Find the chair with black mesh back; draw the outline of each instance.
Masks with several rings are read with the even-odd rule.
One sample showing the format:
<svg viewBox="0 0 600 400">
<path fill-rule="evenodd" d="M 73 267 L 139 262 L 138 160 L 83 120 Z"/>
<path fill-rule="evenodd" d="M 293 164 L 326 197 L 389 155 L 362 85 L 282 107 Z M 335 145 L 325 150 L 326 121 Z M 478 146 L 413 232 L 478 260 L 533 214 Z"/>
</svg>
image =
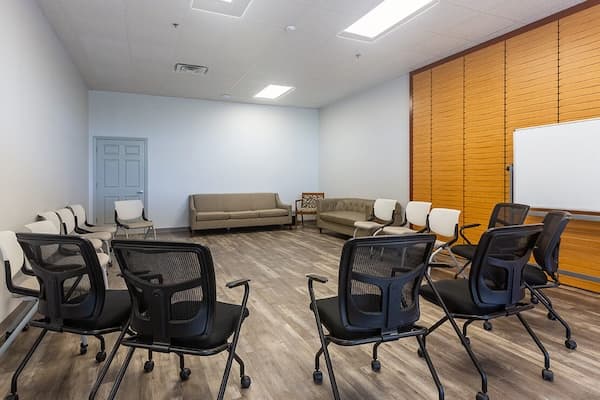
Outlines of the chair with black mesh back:
<svg viewBox="0 0 600 400">
<path fill-rule="evenodd" d="M 114 399 L 136 348 L 149 350 L 149 359 L 144 366 L 145 372 L 150 372 L 155 368 L 151 352 L 174 353 L 180 357 L 180 379 L 187 380 L 192 372 L 184 364 L 184 355 L 209 356 L 225 351 L 229 353 L 218 396 L 219 400 L 223 398 L 233 360 L 237 361 L 240 367 L 241 388 L 248 388 L 251 383 L 250 377 L 246 375 L 243 360 L 235 353 L 243 321 L 249 313 L 246 307 L 249 294 L 249 279 L 243 279 L 228 283 L 227 288 L 244 287 L 244 295 L 241 305 L 218 302 L 216 298 L 216 286 L 212 257 L 209 249 L 199 244 L 170 242 L 114 240 L 112 246 L 130 294 L 133 306 L 130 328 L 134 334 L 122 339 L 119 344 L 129 349 L 108 398 Z M 115 354 L 111 353 L 90 395 L 90 399 L 94 398 Z M 232 341 L 227 341 L 233 335 Z"/>
<path fill-rule="evenodd" d="M 11 393 L 4 399 L 9 400 L 18 400 L 17 383 L 19 376 L 42 341 L 48 331 L 94 336 L 100 340 L 101 348 L 95 357 L 99 363 L 106 359 L 104 335 L 122 330 L 127 324 L 131 308 L 128 292 L 123 290 L 105 290 L 103 273 L 93 247 L 87 239 L 60 235 L 18 233 L 17 238 L 39 283 L 39 311 L 41 318 L 30 321 L 30 326 L 43 329 L 40 334 L 14 373 L 11 383 Z M 78 252 L 72 251 L 68 257 L 56 250 L 61 246 L 68 246 L 72 249 L 77 248 Z"/>
<path fill-rule="evenodd" d="M 314 282 L 326 283 L 328 279 L 315 275 L 308 275 L 308 286 L 311 302 L 310 306 L 314 314 L 321 343 L 321 347 L 316 354 L 313 380 L 317 385 L 323 382 L 323 375 L 320 369 L 320 357 L 324 355 L 333 395 L 336 400 L 340 398 L 328 349 L 330 343 L 345 346 L 373 344 L 371 367 L 376 372 L 380 371 L 381 365 L 378 359 L 378 348 L 381 344 L 409 337 L 416 337 L 438 391 L 439 398 L 444 399 L 444 390 L 425 348 L 423 339 L 428 330 L 415 324 L 420 318 L 419 295 L 421 283 L 436 237 L 428 234 L 366 237 L 348 240 L 343 247 L 339 268 L 338 296 L 316 300 L 313 286 Z M 328 329 L 328 335 L 324 334 L 323 325 Z"/>
<path fill-rule="evenodd" d="M 516 316 L 544 355 L 543 380 L 553 381 L 553 373 L 550 369 L 550 357 L 540 340 L 520 313 L 532 309 L 534 305 L 524 300 L 526 286 L 523 280 L 523 272 L 542 229 L 542 224 L 492 228 L 486 231 L 482 236 L 473 258 L 469 279 L 447 279 L 433 282 L 429 275 L 425 275 L 428 282 L 421 290 L 421 295 L 428 301 L 442 308 L 445 315 L 430 328 L 426 336 L 431 334 L 445 322 L 449 321 L 478 371 L 482 381 L 482 389 L 476 396 L 476 400 L 487 400 L 487 376 L 473 352 L 467 335 L 469 325 L 478 320 L 488 321 L 495 318 Z M 461 331 L 455 319 L 465 320 Z"/>
<path fill-rule="evenodd" d="M 513 203 L 497 203 L 493 210 L 489 221 L 488 228 L 493 228 L 507 226 L 519 225 L 524 223 L 530 208 L 528 205 Z M 471 242 L 467 237 L 465 231 L 466 230 L 481 226 L 481 224 L 469 224 L 461 227 L 459 233 L 462 238 L 466 243 L 454 245 L 450 249 L 450 253 L 461 256 L 467 260 L 462 266 L 455 261 L 459 270 L 455 275 L 457 279 L 469 265 L 474 256 L 477 245 Z"/>
<path fill-rule="evenodd" d="M 560 286 L 559 275 L 559 255 L 560 239 L 571 217 L 570 213 L 563 211 L 552 211 L 547 213 L 543 221 L 544 227 L 533 253 L 536 264 L 528 264 L 523 271 L 523 278 L 532 295 L 531 301 L 535 303 L 540 302 L 548 311 L 547 317 L 552 320 L 557 320 L 564 326 L 566 333 L 565 347 L 572 350 L 576 349 L 577 345 L 576 341 L 571 338 L 571 329 L 569 325 L 558 313 L 554 308 L 551 299 L 541 290 L 551 288 L 556 288 Z"/>
</svg>

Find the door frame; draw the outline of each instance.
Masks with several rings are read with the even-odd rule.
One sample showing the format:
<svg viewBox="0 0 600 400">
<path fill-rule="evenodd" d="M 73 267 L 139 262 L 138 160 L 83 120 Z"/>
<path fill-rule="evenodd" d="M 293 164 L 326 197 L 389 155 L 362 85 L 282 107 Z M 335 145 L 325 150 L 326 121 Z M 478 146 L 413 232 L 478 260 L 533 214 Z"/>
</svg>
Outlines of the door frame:
<svg viewBox="0 0 600 400">
<path fill-rule="evenodd" d="M 98 140 L 126 140 L 142 142 L 144 150 L 144 194 L 143 196 L 144 200 L 144 206 L 147 216 L 149 212 L 148 195 L 148 138 L 140 137 L 124 137 L 118 136 L 114 137 L 110 136 L 93 136 L 92 152 L 93 154 L 92 177 L 92 207 L 90 211 L 93 218 L 93 223 L 97 223 L 96 216 L 97 184 L 96 180 L 98 147 Z"/>
</svg>

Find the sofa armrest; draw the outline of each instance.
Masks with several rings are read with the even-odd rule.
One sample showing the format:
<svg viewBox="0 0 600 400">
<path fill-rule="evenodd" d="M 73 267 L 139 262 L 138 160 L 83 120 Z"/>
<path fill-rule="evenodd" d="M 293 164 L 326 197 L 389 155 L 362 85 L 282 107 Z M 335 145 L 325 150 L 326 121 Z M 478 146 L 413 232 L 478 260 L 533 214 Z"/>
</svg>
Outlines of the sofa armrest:
<svg viewBox="0 0 600 400">
<path fill-rule="evenodd" d="M 194 195 L 190 195 L 189 198 L 189 220 L 190 226 L 191 228 L 194 224 L 197 211 L 195 207 L 194 200 Z"/>
<path fill-rule="evenodd" d="M 280 199 L 279 195 L 276 193 L 275 192 L 275 196 L 276 204 L 277 208 L 286 209 L 287 209 L 288 213 L 288 215 L 292 215 L 292 205 L 284 204 Z"/>
</svg>

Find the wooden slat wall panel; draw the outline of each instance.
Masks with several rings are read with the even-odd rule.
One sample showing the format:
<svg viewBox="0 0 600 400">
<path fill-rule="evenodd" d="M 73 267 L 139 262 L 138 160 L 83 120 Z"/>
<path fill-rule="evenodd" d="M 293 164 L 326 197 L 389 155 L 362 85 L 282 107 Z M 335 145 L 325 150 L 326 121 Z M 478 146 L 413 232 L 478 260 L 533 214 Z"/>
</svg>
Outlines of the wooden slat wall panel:
<svg viewBox="0 0 600 400">
<path fill-rule="evenodd" d="M 506 47 L 506 116 L 506 163 L 511 165 L 513 157 L 513 133 L 515 129 L 558 122 L 558 21 L 556 21 L 509 39 L 505 41 Z M 509 181 L 507 178 L 506 187 L 506 198 L 509 199 Z"/>
<path fill-rule="evenodd" d="M 432 69 L 432 199 L 433 207 L 442 207 L 463 210 L 463 119 L 464 59 L 460 58 Z"/>
<path fill-rule="evenodd" d="M 561 19 L 559 25 L 559 116 L 560 122 L 600 117 L 600 6 L 595 6 L 578 13 Z M 593 262 L 600 250 L 600 223 L 587 221 L 571 221 L 563 237 L 561 245 L 561 268 L 573 272 L 600 277 L 600 264 Z M 600 291 L 600 284 L 569 277 L 562 276 L 565 283 L 591 290 Z"/>
<path fill-rule="evenodd" d="M 431 70 L 412 76 L 412 150 L 412 175 L 411 179 L 412 189 L 412 196 L 411 200 L 424 201 L 431 201 L 431 160 L 432 156 L 431 145 Z"/>
<path fill-rule="evenodd" d="M 487 227 L 491 211 L 496 203 L 504 201 L 505 193 L 505 163 L 504 90 L 504 68 L 505 44 L 502 42 L 465 56 L 464 131 L 464 224 L 479 223 L 481 227 L 468 230 L 468 236 L 475 244 Z"/>
</svg>

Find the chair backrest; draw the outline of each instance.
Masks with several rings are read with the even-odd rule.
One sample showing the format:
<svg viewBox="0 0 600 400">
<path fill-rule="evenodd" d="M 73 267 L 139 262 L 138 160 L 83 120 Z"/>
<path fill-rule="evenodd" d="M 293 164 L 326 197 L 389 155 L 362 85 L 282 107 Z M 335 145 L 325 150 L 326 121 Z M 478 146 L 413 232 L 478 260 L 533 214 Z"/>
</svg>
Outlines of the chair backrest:
<svg viewBox="0 0 600 400">
<path fill-rule="evenodd" d="M 446 237 L 455 237 L 458 231 L 458 227 L 461 211 L 459 210 L 443 208 L 435 208 L 430 211 L 428 218 L 428 225 L 429 229 L 432 233 Z"/>
<path fill-rule="evenodd" d="M 70 205 L 66 208 L 68 208 L 71 210 L 75 217 L 76 223 L 78 227 L 84 227 L 87 220 L 85 208 L 81 205 L 80 204 L 76 204 L 74 205 Z"/>
<path fill-rule="evenodd" d="M 407 203 L 405 211 L 406 221 L 410 224 L 423 227 L 427 225 L 427 218 L 429 214 L 431 208 L 432 202 L 411 201 Z"/>
<path fill-rule="evenodd" d="M 301 207 L 304 208 L 312 208 L 316 209 L 317 208 L 317 204 L 319 199 L 323 199 L 325 196 L 324 192 L 303 192 L 301 196 Z"/>
<path fill-rule="evenodd" d="M 132 220 L 141 218 L 144 210 L 144 206 L 141 200 L 124 200 L 120 201 L 114 201 L 116 217 L 121 220 Z"/>
<path fill-rule="evenodd" d="M 76 227 L 75 216 L 71 210 L 67 208 L 62 208 L 54 211 L 59 217 L 62 224 L 63 229 L 64 233 L 68 235 L 73 233 Z"/>
<path fill-rule="evenodd" d="M 2 231 L 0 234 L 0 258 L 3 262 L 5 264 L 6 272 L 10 271 L 10 276 L 6 276 L 7 280 L 12 277 L 24 266 L 25 260 L 23 251 L 17 240 L 16 234 L 11 231 Z"/>
<path fill-rule="evenodd" d="M 570 213 L 563 211 L 549 211 L 546 215 L 543 221 L 543 229 L 541 234 L 538 239 L 536 246 L 533 251 L 533 254 L 537 264 L 545 271 L 554 278 L 559 266 L 559 253 L 560 239 L 571 217 Z"/>
<path fill-rule="evenodd" d="M 474 301 L 478 306 L 503 305 L 508 306 L 516 304 L 522 300 L 525 294 L 522 273 L 529 259 L 536 242 L 543 228 L 542 223 L 533 225 L 521 225 L 487 229 L 481 238 L 475 252 L 471 267 L 469 278 L 471 295 Z"/>
<path fill-rule="evenodd" d="M 189 243 L 122 240 L 113 240 L 112 246 L 127 285 L 132 301 L 131 328 L 140 335 L 146 336 L 155 342 L 169 343 L 171 338 L 208 335 L 212 328 L 216 303 L 216 293 L 214 271 L 212 257 L 209 249 L 199 244 Z"/>
<path fill-rule="evenodd" d="M 78 320 L 98 318 L 104 306 L 105 294 L 105 284 L 102 270 L 93 247 L 89 241 L 83 238 L 72 236 L 26 233 L 18 233 L 17 238 L 34 273 L 40 285 L 39 304 L 39 312 L 47 318 L 52 325 L 61 326 L 64 319 Z M 61 251 L 62 246 L 71 249 L 67 254 Z"/>
<path fill-rule="evenodd" d="M 373 210 L 375 218 L 382 221 L 389 222 L 393 219 L 397 201 L 392 199 L 376 199 L 374 203 Z"/>
<path fill-rule="evenodd" d="M 62 233 L 63 228 L 60 219 L 58 215 L 55 211 L 46 211 L 48 212 L 39 213 L 38 216 L 39 217 L 41 221 L 48 221 L 55 225 L 58 229 L 59 233 Z"/>
<path fill-rule="evenodd" d="M 343 324 L 350 332 L 368 329 L 380 329 L 382 333 L 394 331 L 398 328 L 413 325 L 420 318 L 419 301 L 419 294 L 421 283 L 436 237 L 428 234 L 416 234 L 412 235 L 367 237 L 348 240 L 344 245 L 340 262 L 338 287 L 340 312 Z"/>
<path fill-rule="evenodd" d="M 530 206 L 516 203 L 497 203 L 492 212 L 489 223 L 488 228 L 492 228 L 506 226 L 520 225 L 524 223 L 530 208 Z"/>
<path fill-rule="evenodd" d="M 44 221 L 39 221 L 28 224 L 27 223 L 24 227 L 32 233 L 49 234 L 54 234 L 58 235 L 61 231 L 59 226 L 52 222 L 47 220 L 42 220 Z"/>
</svg>

